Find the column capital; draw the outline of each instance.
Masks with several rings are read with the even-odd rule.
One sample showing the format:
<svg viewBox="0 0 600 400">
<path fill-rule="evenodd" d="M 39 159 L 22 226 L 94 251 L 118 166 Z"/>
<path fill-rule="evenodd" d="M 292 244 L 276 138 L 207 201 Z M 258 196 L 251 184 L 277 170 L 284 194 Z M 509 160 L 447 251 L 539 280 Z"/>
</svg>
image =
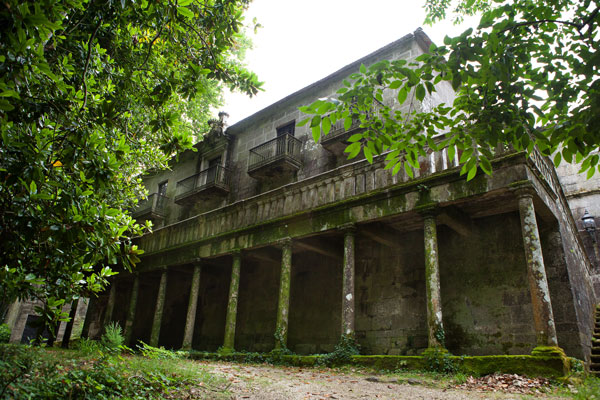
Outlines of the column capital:
<svg viewBox="0 0 600 400">
<path fill-rule="evenodd" d="M 287 246 L 291 246 L 293 241 L 291 237 L 286 237 L 279 239 L 276 243 L 277 245 L 282 247 Z"/>
<path fill-rule="evenodd" d="M 535 193 L 535 189 L 532 182 L 529 180 L 520 181 L 514 182 L 510 184 L 511 189 L 515 195 L 519 198 L 528 197 L 532 197 Z"/>
<path fill-rule="evenodd" d="M 428 217 L 433 217 L 437 216 L 440 212 L 440 208 L 438 203 L 435 203 L 431 202 L 433 203 L 428 203 L 420 205 L 415 208 L 415 211 L 425 218 Z"/>
<path fill-rule="evenodd" d="M 356 231 L 356 224 L 354 223 L 345 223 L 347 224 L 340 225 L 337 229 L 345 233 L 355 233 Z"/>
</svg>

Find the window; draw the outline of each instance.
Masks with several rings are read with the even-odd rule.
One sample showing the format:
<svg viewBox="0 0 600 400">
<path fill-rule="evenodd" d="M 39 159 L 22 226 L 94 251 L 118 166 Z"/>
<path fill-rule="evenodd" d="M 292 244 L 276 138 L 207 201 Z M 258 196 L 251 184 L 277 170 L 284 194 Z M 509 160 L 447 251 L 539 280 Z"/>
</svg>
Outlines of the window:
<svg viewBox="0 0 600 400">
<path fill-rule="evenodd" d="M 166 196 L 167 188 L 168 181 L 165 181 L 158 184 L 158 194 L 162 196 Z"/>
<path fill-rule="evenodd" d="M 288 134 L 292 136 L 294 136 L 295 130 L 295 121 L 291 122 L 277 128 L 277 137 L 279 137 Z"/>
<path fill-rule="evenodd" d="M 221 162 L 222 156 L 217 157 L 209 160 L 208 162 L 208 166 L 206 176 L 206 183 L 214 183 L 217 177 L 217 169 Z"/>
</svg>

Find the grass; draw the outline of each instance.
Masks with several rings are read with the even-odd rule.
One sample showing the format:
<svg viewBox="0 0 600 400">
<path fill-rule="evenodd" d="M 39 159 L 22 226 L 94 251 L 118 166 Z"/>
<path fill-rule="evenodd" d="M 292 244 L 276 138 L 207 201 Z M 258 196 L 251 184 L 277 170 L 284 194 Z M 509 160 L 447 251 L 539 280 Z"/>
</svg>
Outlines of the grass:
<svg viewBox="0 0 600 400">
<path fill-rule="evenodd" d="M 95 342 L 85 340 L 80 343 L 79 350 L 65 350 L 57 348 L 44 348 L 16 345 L 0 344 L 0 399 L 59 398 L 84 399 L 110 399 L 114 398 L 135 399 L 228 399 L 231 395 L 228 391 L 229 383 L 225 378 L 209 373 L 211 366 L 187 359 L 185 353 L 146 347 L 142 355 L 121 355 L 105 351 Z M 372 376 L 383 382 L 396 383 L 415 383 L 427 387 L 444 389 L 464 383 L 468 376 L 460 372 L 450 374 L 428 371 L 419 371 L 400 369 L 393 371 L 378 371 L 370 368 L 347 365 L 333 368 L 317 366 L 314 371 L 361 375 L 366 378 Z M 600 399 L 600 379 L 585 376 L 582 372 L 578 372 L 563 384 L 556 382 L 545 391 L 551 398 Z M 255 387 L 267 387 L 273 383 L 270 379 L 254 376 L 247 378 L 247 384 Z M 534 398 L 526 395 L 519 395 L 515 398 L 527 399 Z M 273 366 L 284 369 L 299 367 Z M 233 365 L 231 369 L 239 371 L 239 366 Z M 300 367 L 308 370 L 312 368 Z"/>
<path fill-rule="evenodd" d="M 206 399 L 225 399 L 230 397 L 227 391 L 228 383 L 223 379 L 210 374 L 199 363 L 181 358 L 161 359 L 132 355 L 125 356 L 109 354 L 99 351 L 95 352 L 52 348 L 40 348 L 18 345 L 0 345 L 0 399 L 59 398 L 82 399 L 111 399 L 115 398 L 136 399 L 167 399 L 171 398 Z"/>
</svg>

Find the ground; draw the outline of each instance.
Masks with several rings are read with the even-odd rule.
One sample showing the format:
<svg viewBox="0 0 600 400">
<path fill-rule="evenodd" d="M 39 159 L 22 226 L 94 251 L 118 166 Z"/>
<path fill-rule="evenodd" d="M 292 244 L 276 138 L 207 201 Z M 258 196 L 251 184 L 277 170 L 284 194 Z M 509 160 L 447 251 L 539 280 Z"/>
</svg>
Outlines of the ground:
<svg viewBox="0 0 600 400">
<path fill-rule="evenodd" d="M 342 399 L 346 400 L 369 399 L 509 399 L 538 398 L 562 398 L 553 388 L 547 388 L 551 393 L 544 393 L 534 388 L 531 395 L 525 395 L 520 393 L 484 392 L 454 388 L 458 384 L 453 379 L 429 374 L 408 373 L 396 374 L 379 374 L 362 370 L 350 369 L 342 370 L 305 368 L 264 365 L 252 365 L 221 362 L 202 362 L 206 372 L 221 376 L 229 381 L 228 391 L 234 399 L 288 400 L 293 399 Z"/>
</svg>

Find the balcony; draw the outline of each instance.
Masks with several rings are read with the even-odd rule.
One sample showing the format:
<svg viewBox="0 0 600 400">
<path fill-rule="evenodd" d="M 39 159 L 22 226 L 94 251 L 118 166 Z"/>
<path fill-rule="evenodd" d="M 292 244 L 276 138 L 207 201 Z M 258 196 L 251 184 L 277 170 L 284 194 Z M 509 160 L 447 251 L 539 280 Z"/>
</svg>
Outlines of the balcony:
<svg viewBox="0 0 600 400">
<path fill-rule="evenodd" d="M 144 220 L 163 220 L 166 214 L 166 211 L 169 200 L 169 198 L 163 195 L 156 193 L 150 194 L 146 199 L 138 201 L 138 206 L 132 213 L 133 218 Z"/>
<path fill-rule="evenodd" d="M 326 136 L 322 136 L 321 139 L 320 144 L 327 150 L 338 156 L 342 155 L 349 143 L 347 140 L 354 134 L 362 132 L 366 129 L 360 127 L 360 118 L 353 118 L 352 123 L 347 131 L 344 127 L 344 120 L 341 120 L 332 125 L 330 131 Z M 380 111 L 380 107 L 376 105 L 374 106 L 374 110 L 367 114 L 367 119 L 378 118 Z"/>
<path fill-rule="evenodd" d="M 322 137 L 320 142 L 323 147 L 329 151 L 339 156 L 343 154 L 345 149 L 349 143 L 346 140 L 355 133 L 363 132 L 364 128 L 360 128 L 360 121 L 354 118 L 352 124 L 348 130 L 344 130 L 344 120 L 337 121 L 332 127 L 328 135 Z"/>
<path fill-rule="evenodd" d="M 210 198 L 226 196 L 229 192 L 230 171 L 222 165 L 214 165 L 196 174 L 177 182 L 176 188 L 175 203 L 181 205 L 193 203 L 199 200 L 204 200 Z"/>
<path fill-rule="evenodd" d="M 263 178 L 278 177 L 284 175 L 290 175 L 297 171 L 302 165 L 300 155 L 301 141 L 290 134 L 285 134 L 251 149 L 249 153 L 248 175 L 259 179 Z"/>
</svg>

